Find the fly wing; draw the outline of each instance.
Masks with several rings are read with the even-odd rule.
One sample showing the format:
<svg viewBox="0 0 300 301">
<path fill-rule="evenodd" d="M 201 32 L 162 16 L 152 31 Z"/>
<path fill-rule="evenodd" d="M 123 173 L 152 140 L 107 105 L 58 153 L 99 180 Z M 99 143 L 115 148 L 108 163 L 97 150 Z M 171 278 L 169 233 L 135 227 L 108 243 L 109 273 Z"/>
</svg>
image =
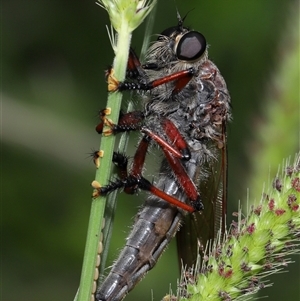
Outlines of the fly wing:
<svg viewBox="0 0 300 301">
<path fill-rule="evenodd" d="M 227 181 L 227 161 L 226 138 L 225 124 L 223 124 L 221 143 L 217 146 L 216 154 L 215 158 L 199 168 L 205 168 L 208 172 L 208 178 L 204 181 L 200 181 L 196 174 L 194 178 L 195 183 L 199 188 L 201 199 L 204 205 L 204 211 L 189 214 L 184 217 L 182 226 L 176 236 L 177 240 L 177 246 L 180 268 L 183 264 L 184 267 L 192 267 L 196 262 L 197 256 L 205 251 L 207 244 L 215 238 L 220 230 L 223 235 L 225 229 Z"/>
</svg>

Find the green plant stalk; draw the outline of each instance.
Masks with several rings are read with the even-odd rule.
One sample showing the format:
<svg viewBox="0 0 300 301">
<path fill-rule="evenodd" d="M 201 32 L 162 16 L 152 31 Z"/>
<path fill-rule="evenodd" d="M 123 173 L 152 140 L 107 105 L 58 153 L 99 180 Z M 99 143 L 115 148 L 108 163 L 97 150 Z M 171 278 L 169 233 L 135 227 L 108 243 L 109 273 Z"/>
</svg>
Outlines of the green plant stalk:
<svg viewBox="0 0 300 301">
<path fill-rule="evenodd" d="M 100 196 L 92 200 L 85 250 L 79 291 L 78 297 L 78 301 L 84 301 L 89 300 L 92 293 L 92 286 L 95 276 L 96 258 L 103 221 L 104 212 L 106 204 L 106 197 Z M 117 49 L 113 65 L 114 72 L 115 77 L 121 80 L 125 78 L 126 69 L 131 38 L 131 33 L 125 23 L 120 29 L 118 36 Z M 115 136 L 113 135 L 101 139 L 100 149 L 104 152 L 103 158 L 100 158 L 100 166 L 97 170 L 95 180 L 101 184 L 99 185 L 104 185 L 108 183 L 112 166 L 112 157 L 115 141 Z M 110 93 L 108 97 L 107 108 L 111 108 L 111 115 L 108 117 L 115 123 L 117 123 L 121 106 L 122 94 L 117 92 L 115 93 Z"/>
<path fill-rule="evenodd" d="M 133 30 L 140 25 L 156 3 L 156 0 L 148 1 L 124 0 L 99 0 L 99 5 L 105 9 L 109 14 L 111 22 L 117 33 L 117 38 L 112 41 L 115 54 L 112 70 L 114 71 L 113 76 L 120 81 L 124 80 L 126 72 L 130 44 Z M 98 196 L 92 200 L 88 229 L 79 289 L 75 297 L 75 301 L 85 301 L 90 300 L 95 290 L 95 286 L 98 276 L 97 257 L 99 249 L 99 243 L 103 236 L 101 231 L 103 227 L 103 218 L 106 205 L 106 197 Z M 102 186 L 108 184 L 111 173 L 112 165 L 112 158 L 114 149 L 115 139 L 113 134 L 101 140 L 100 149 L 103 153 L 103 157 L 100 160 L 100 166 L 97 170 L 95 180 Z M 118 92 L 109 94 L 106 108 L 110 108 L 111 112 L 108 117 L 113 123 L 117 123 L 121 106 L 122 94 Z"/>
<path fill-rule="evenodd" d="M 118 192 L 116 191 L 115 191 L 108 195 L 106 203 L 105 217 L 105 226 L 103 230 L 103 247 L 104 245 L 103 251 L 101 254 L 101 262 L 99 267 L 99 271 L 100 275 L 103 275 L 106 263 L 106 261 L 109 249 L 109 244 L 111 239 L 113 227 L 114 219 L 114 213 L 116 209 L 117 202 L 116 197 Z M 124 153 L 127 147 L 128 142 L 129 134 L 125 132 L 122 135 L 119 142 L 118 149 L 119 152 Z M 133 104 L 131 101 L 128 106 L 127 111 L 128 112 L 133 110 Z"/>
</svg>

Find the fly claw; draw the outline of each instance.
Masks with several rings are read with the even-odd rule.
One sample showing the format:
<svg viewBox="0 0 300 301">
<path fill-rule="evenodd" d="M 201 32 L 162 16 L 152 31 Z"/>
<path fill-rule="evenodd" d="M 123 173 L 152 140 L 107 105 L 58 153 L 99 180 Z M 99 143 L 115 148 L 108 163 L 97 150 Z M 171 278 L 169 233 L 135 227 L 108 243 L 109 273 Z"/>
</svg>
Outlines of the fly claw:
<svg viewBox="0 0 300 301">
<path fill-rule="evenodd" d="M 99 117 L 101 120 L 101 121 L 96 127 L 96 131 L 100 134 L 104 133 L 103 134 L 104 136 L 108 136 L 112 134 L 114 132 L 113 128 L 114 130 L 115 125 L 112 120 L 106 117 L 107 116 L 111 114 L 111 107 L 110 109 L 109 107 L 99 111 Z M 104 129 L 105 126 L 109 127 L 109 129 Z"/>
<path fill-rule="evenodd" d="M 93 161 L 96 166 L 97 170 L 100 166 L 100 157 L 101 159 L 104 155 L 104 151 L 102 150 L 98 150 L 100 151 L 95 151 L 91 154 Z"/>
<path fill-rule="evenodd" d="M 92 196 L 94 199 L 100 196 L 101 196 L 100 189 L 101 191 L 101 186 L 99 182 L 95 180 L 93 181 L 92 181 L 91 185 L 94 189 Z"/>
<path fill-rule="evenodd" d="M 114 129 L 115 125 L 112 120 L 105 117 L 104 120 L 104 125 L 108 127 L 108 129 L 106 129 L 103 131 L 103 135 L 105 136 L 109 136 L 113 134 L 114 133 Z"/>
<path fill-rule="evenodd" d="M 114 70 L 115 69 L 111 68 L 110 69 L 106 71 L 108 87 L 108 91 L 110 92 L 114 92 L 118 90 L 119 86 L 119 82 L 114 76 Z"/>
<path fill-rule="evenodd" d="M 96 127 L 96 131 L 100 134 L 104 134 L 104 136 L 108 136 L 112 134 L 116 134 L 122 132 L 127 132 L 140 130 L 142 126 L 145 115 L 142 111 L 136 111 L 125 113 L 121 112 L 119 116 L 119 120 L 117 124 L 113 123 L 114 122 L 110 119 L 106 117 L 106 116 L 110 114 L 111 112 L 110 108 L 106 108 L 108 109 L 100 110 L 99 116 L 101 120 L 101 121 Z M 106 126 L 110 128 L 104 130 L 104 126 Z"/>
<path fill-rule="evenodd" d="M 120 188 L 123 188 L 125 184 L 124 181 L 120 180 L 121 179 L 117 179 L 114 181 L 110 181 L 109 185 L 101 186 L 99 182 L 95 180 L 91 183 L 91 185 L 94 189 L 92 196 L 94 198 L 100 197 L 101 196 L 105 196 L 112 192 L 113 191 Z"/>
</svg>

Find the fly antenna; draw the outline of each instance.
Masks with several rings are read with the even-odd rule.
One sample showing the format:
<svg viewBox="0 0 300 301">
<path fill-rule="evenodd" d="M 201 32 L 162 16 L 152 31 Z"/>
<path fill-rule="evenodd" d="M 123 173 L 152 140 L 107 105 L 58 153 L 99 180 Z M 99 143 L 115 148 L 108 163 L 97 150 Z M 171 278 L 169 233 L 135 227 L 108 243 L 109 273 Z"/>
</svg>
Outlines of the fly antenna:
<svg viewBox="0 0 300 301">
<path fill-rule="evenodd" d="M 178 8 L 176 8 L 177 14 L 178 23 L 178 27 L 179 31 L 182 31 L 182 27 L 185 17 L 182 19 L 178 10 Z"/>
<path fill-rule="evenodd" d="M 180 29 L 184 28 L 183 27 L 183 24 L 185 20 L 189 13 L 195 9 L 194 7 L 193 9 L 192 9 L 187 12 L 183 18 L 182 19 L 179 13 L 177 8 L 177 11 L 178 27 Z"/>
</svg>

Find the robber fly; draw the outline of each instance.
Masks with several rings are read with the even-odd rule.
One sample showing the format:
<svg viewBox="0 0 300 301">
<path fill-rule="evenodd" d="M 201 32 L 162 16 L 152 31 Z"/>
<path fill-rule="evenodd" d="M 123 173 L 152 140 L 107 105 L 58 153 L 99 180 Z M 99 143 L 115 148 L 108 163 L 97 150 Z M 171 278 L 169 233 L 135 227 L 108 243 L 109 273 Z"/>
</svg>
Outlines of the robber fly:
<svg viewBox="0 0 300 301">
<path fill-rule="evenodd" d="M 137 189 L 149 191 L 150 195 L 139 213 L 127 242 L 104 282 L 99 285 L 95 297 L 97 301 L 121 300 L 154 265 L 176 232 L 180 262 L 189 267 L 194 265 L 199 251 L 203 251 L 210 240 L 215 238 L 219 230 L 224 232 L 225 226 L 227 169 L 226 148 L 226 122 L 231 119 L 230 106 L 230 98 L 225 82 L 218 69 L 208 58 L 206 40 L 202 34 L 184 27 L 182 18 L 178 17 L 178 25 L 163 31 L 149 49 L 146 56 L 146 63 L 142 65 L 132 49 L 130 52 L 126 82 L 118 82 L 113 78 L 112 90 L 137 90 L 144 94 L 144 110 L 121 114 L 118 124 L 112 124 L 102 111 L 101 116 L 102 120 L 96 129 L 102 134 L 104 124 L 110 126 L 109 133 L 129 131 L 140 131 L 143 135 L 139 143 L 130 168 L 127 172 L 128 159 L 124 154 L 114 153 L 113 160 L 118 167 L 120 179 L 98 189 L 99 194 L 104 195 L 121 187 L 127 193 L 135 193 Z M 152 143 L 158 145 L 163 153 L 163 157 L 157 182 L 151 183 L 143 177 L 142 172 L 147 150 Z"/>
</svg>

